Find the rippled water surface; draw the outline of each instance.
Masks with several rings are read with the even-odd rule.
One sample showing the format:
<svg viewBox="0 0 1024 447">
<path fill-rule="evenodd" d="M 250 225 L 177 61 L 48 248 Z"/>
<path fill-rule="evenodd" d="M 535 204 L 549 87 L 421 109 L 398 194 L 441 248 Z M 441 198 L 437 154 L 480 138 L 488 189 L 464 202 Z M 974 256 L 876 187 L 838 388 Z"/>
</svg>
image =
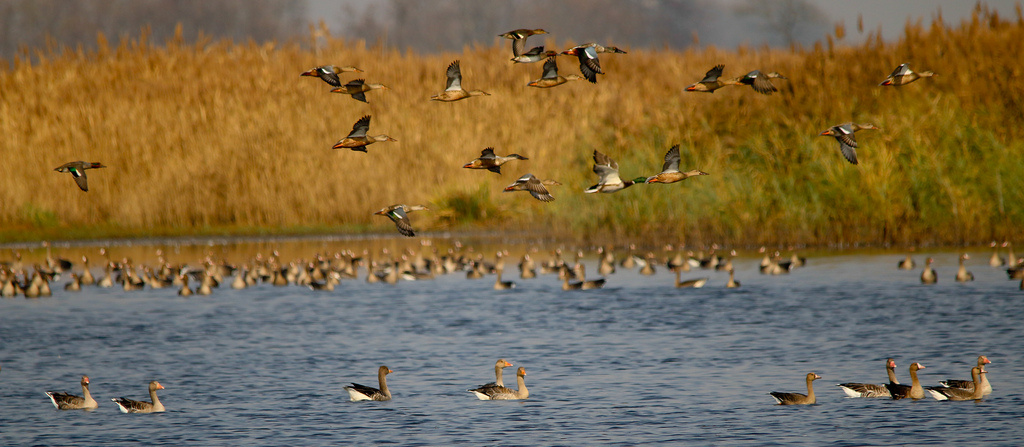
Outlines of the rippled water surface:
<svg viewBox="0 0 1024 447">
<path fill-rule="evenodd" d="M 760 276 L 754 257 L 738 262 L 739 289 L 725 289 L 725 273 L 696 270 L 684 276 L 712 278 L 704 289 L 675 289 L 672 276 L 662 266 L 654 277 L 620 269 L 602 290 L 564 292 L 553 275 L 518 281 L 512 291 L 492 291 L 493 277 L 468 281 L 462 273 L 390 286 L 350 279 L 331 292 L 265 285 L 237 292 L 224 285 L 209 297 L 180 298 L 173 289 L 130 291 L 90 287 L 72 295 L 55 283 L 52 299 L 0 299 L 0 445 L 101 445 L 140 441 L 150 445 L 311 445 L 384 443 L 402 445 L 600 445 L 604 444 L 767 445 L 1020 445 L 1024 435 L 1024 328 L 1024 293 L 999 270 L 974 262 L 975 283 L 954 283 L 955 253 L 938 254 L 940 284 L 921 286 L 916 272 L 896 271 L 897 254 L 820 256 L 788 276 Z M 916 360 L 927 367 L 920 375 L 926 386 L 946 378 L 967 378 L 978 354 L 987 354 L 994 393 L 978 403 L 845 398 L 836 382 L 884 382 L 884 358 L 895 357 L 898 377 L 909 384 L 907 367 Z M 490 402 L 477 400 L 466 389 L 493 380 L 493 363 L 500 356 L 528 369 L 529 400 Z M 55 410 L 43 393 L 49 389 L 80 393 L 78 378 L 87 373 L 101 408 L 91 412 Z M 395 398 L 389 402 L 350 402 L 342 387 L 352 381 L 376 386 L 375 371 L 383 363 L 393 370 L 388 382 Z M 120 395 L 143 400 L 149 380 L 158 380 L 167 388 L 160 393 L 166 414 L 122 415 L 109 399 Z M 824 377 L 816 382 L 817 406 L 775 406 L 769 390 L 805 392 L 803 376 L 812 370 Z M 506 382 L 514 383 L 514 368 L 506 370 Z"/>
</svg>

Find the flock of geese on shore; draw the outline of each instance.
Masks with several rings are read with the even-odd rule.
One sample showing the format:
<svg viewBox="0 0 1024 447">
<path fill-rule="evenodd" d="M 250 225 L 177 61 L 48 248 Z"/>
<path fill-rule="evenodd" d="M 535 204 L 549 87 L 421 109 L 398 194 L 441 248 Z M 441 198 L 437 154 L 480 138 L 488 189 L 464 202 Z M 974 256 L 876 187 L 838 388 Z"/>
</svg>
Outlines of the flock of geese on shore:
<svg viewBox="0 0 1024 447">
<path fill-rule="evenodd" d="M 11 298 L 21 295 L 28 299 L 52 296 L 50 283 L 61 279 L 62 274 L 70 274 L 70 281 L 64 284 L 64 291 L 76 292 L 87 286 L 112 287 L 119 286 L 126 292 L 150 289 L 177 288 L 180 296 L 209 295 L 226 282 L 234 289 L 244 289 L 262 284 L 277 286 L 297 285 L 317 291 L 334 291 L 341 281 L 364 278 L 367 283 L 395 284 L 401 281 L 429 280 L 439 276 L 464 272 L 467 279 L 480 279 L 495 274 L 494 290 L 515 289 L 516 282 L 503 280 L 508 250 L 497 250 L 492 261 L 472 248 L 457 242 L 443 254 L 428 241 L 422 241 L 420 250 L 407 249 L 402 253 L 392 254 L 387 248 L 375 253 L 365 250 L 360 254 L 347 250 L 286 261 L 275 250 L 269 257 L 259 253 L 240 266 L 208 255 L 197 265 L 170 262 L 160 248 L 156 252 L 157 263 L 137 265 L 131 258 L 113 259 L 105 248 L 99 249 L 104 261 L 102 275 L 94 276 L 88 256 L 83 255 L 80 270 L 68 259 L 54 257 L 49 243 L 43 243 L 47 250 L 45 262 L 29 266 L 21 260 L 21 252 L 14 252 L 14 261 L 0 262 L 0 297 Z M 708 284 L 708 276 L 682 280 L 681 273 L 699 269 L 728 272 L 727 288 L 741 287 L 735 277 L 733 259 L 738 255 L 734 249 L 721 256 L 717 245 L 696 252 L 668 245 L 660 258 L 652 250 L 641 256 L 631 244 L 627 253 L 618 258 L 611 248 L 597 247 L 597 272 L 603 278 L 587 279 L 583 250 L 568 251 L 575 259 L 566 260 L 561 247 L 552 250 L 547 261 L 536 260 L 539 251 L 535 246 L 523 254 L 516 265 L 521 279 L 532 280 L 541 275 L 557 275 L 563 290 L 582 290 L 602 288 L 610 275 L 619 269 L 636 270 L 643 275 L 656 275 L 659 263 L 675 273 L 675 286 L 679 288 L 699 288 Z M 784 260 L 778 250 L 771 252 L 762 246 L 761 273 L 771 275 L 784 274 L 805 265 L 807 259 L 794 253 Z"/>
<path fill-rule="evenodd" d="M 540 78 L 529 83 L 529 87 L 550 88 L 581 79 L 597 84 L 597 75 L 605 74 L 600 65 L 599 54 L 623 54 L 627 52 L 616 47 L 590 43 L 582 44 L 561 52 L 545 51 L 543 44 L 526 51 L 526 41 L 531 36 L 549 33 L 542 29 L 518 29 L 498 35 L 512 41 L 512 63 L 533 63 L 545 60 Z M 640 183 L 675 183 L 691 177 L 709 174 L 698 169 L 681 171 L 679 145 L 674 145 L 666 152 L 661 173 L 622 180 L 616 160 L 597 150 L 593 151 L 593 171 L 598 177 L 597 183 L 585 189 L 585 193 L 613 193 Z M 713 93 L 723 87 L 749 85 L 756 92 L 767 95 L 778 91 L 772 79 L 788 79 L 779 73 L 754 70 L 740 77 L 723 78 L 725 66 L 720 64 L 710 69 L 701 80 L 687 87 L 685 91 Z M 358 101 L 367 102 L 366 93 L 389 88 L 383 84 L 366 82 L 362 77 L 342 83 L 340 76 L 346 73 L 363 73 L 355 66 L 321 65 L 303 72 L 301 76 L 318 77 L 331 86 L 330 92 L 345 94 Z M 371 116 L 366 114 L 356 121 L 349 134 L 333 145 L 334 150 L 344 148 L 365 153 L 369 144 L 398 141 L 387 134 L 369 135 Z M 456 60 L 447 65 L 445 90 L 430 97 L 433 101 L 452 102 L 490 94 L 481 90 L 467 90 L 462 87 L 461 61 Z M 848 122 L 831 126 L 819 135 L 837 138 L 842 155 L 852 164 L 857 164 L 855 131 L 879 128 L 872 124 Z M 547 187 L 561 185 L 557 180 L 539 178 L 527 172 L 505 188 L 503 192 L 526 191 L 539 201 L 548 202 L 556 200 Z M 394 222 L 400 234 L 410 237 L 416 236 L 408 213 L 429 209 L 422 205 L 392 204 L 374 213 L 388 218 Z M 488 147 L 475 159 L 463 166 L 469 169 L 484 169 L 500 174 L 500 166 L 512 160 L 529 160 L 520 154 L 497 155 L 492 147 Z M 70 173 L 82 191 L 88 191 L 86 170 L 107 167 L 99 162 L 73 161 L 57 167 L 54 171 Z M 905 63 L 898 66 L 880 85 L 885 86 L 902 86 L 935 74 L 929 71 L 915 72 Z M 582 76 L 573 74 L 563 76 L 558 74 L 557 56 L 576 56 Z"/>
<path fill-rule="evenodd" d="M 14 252 L 14 261 L 0 262 L 0 297 L 11 298 L 21 295 L 27 298 L 52 296 L 50 283 L 60 279 L 63 273 L 70 273 L 71 280 L 63 286 L 66 291 L 77 292 L 84 286 L 113 287 L 118 284 L 126 291 L 177 288 L 180 296 L 209 295 L 228 279 L 232 289 L 243 289 L 265 283 L 277 286 L 297 285 L 320 291 L 332 291 L 344 280 L 359 279 L 361 269 L 365 269 L 365 282 L 395 284 L 402 280 L 427 280 L 443 275 L 464 271 L 467 279 L 480 279 L 490 274 L 495 274 L 494 290 L 515 289 L 516 282 L 503 280 L 508 254 L 507 250 L 497 250 L 492 262 L 471 247 L 464 247 L 458 241 L 443 254 L 427 240 L 421 242 L 421 250 L 406 249 L 404 253 L 392 254 L 386 248 L 375 254 L 365 249 L 361 255 L 350 250 L 336 251 L 333 255 L 317 253 L 310 259 L 283 260 L 276 251 L 268 257 L 259 253 L 240 266 L 208 255 L 199 265 L 172 264 L 160 249 L 156 251 L 157 263 L 137 266 L 130 258 L 112 259 L 106 249 L 99 249 L 105 260 L 103 275 L 94 276 L 87 256 L 83 255 L 81 270 L 72 272 L 74 264 L 66 259 L 53 257 L 50 244 L 44 243 L 47 251 L 45 262 L 29 266 L 22 262 L 20 252 Z M 727 272 L 730 276 L 725 287 L 736 288 L 742 286 L 735 276 L 733 260 L 738 255 L 733 249 L 721 256 L 716 244 L 707 251 L 685 251 L 680 247 L 666 246 L 661 257 L 651 251 L 640 257 L 632 244 L 624 256 L 618 258 L 611 248 L 598 247 L 596 251 L 600 278 L 587 280 L 583 250 L 574 250 L 575 262 L 566 261 L 561 248 L 552 249 L 549 260 L 541 261 L 535 258 L 539 251 L 535 246 L 521 256 L 517 265 L 520 278 L 526 280 L 537 278 L 539 273 L 557 275 L 563 290 L 594 289 L 603 287 L 607 281 L 606 277 L 616 272 L 617 268 L 635 269 L 642 275 L 654 275 L 660 263 L 674 273 L 676 288 L 701 288 L 708 283 L 709 277 L 683 279 L 681 274 L 697 268 Z M 1024 258 L 1015 257 L 1011 242 L 991 242 L 990 267 L 1005 267 L 1009 280 L 1021 280 L 1020 289 L 1024 291 Z M 770 275 L 785 274 L 806 264 L 806 260 L 794 251 L 787 260 L 778 252 L 761 247 L 760 273 Z M 954 279 L 959 282 L 974 281 L 974 276 L 965 263 L 971 256 L 961 252 Z M 919 278 L 923 284 L 935 284 L 941 278 L 933 266 L 934 258 L 928 257 Z M 910 252 L 896 263 L 899 270 L 914 270 L 917 264 Z M 1007 257 L 1001 255 L 1000 248 L 1007 249 Z M 199 283 L 194 289 L 190 284 L 193 280 Z"/>
</svg>

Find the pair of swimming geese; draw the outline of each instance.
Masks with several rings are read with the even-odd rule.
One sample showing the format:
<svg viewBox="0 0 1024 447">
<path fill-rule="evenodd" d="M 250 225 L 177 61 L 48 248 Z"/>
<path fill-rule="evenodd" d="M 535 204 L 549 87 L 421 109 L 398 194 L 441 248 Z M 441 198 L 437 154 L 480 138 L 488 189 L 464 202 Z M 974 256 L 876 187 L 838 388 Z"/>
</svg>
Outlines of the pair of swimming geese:
<svg viewBox="0 0 1024 447">
<path fill-rule="evenodd" d="M 838 385 L 849 398 L 872 398 L 887 397 L 895 400 L 910 398 L 915 400 L 924 398 L 926 390 L 936 400 L 964 401 L 981 399 L 993 391 L 987 377 L 986 365 L 992 362 L 982 355 L 977 358 L 977 365 L 971 369 L 972 380 L 954 379 L 940 381 L 941 386 L 923 387 L 918 378 L 917 372 L 926 366 L 916 362 L 910 365 L 909 369 L 912 385 L 900 384 L 895 375 L 896 362 L 891 358 L 886 359 L 885 364 L 889 382 L 884 384 L 842 383 Z M 807 394 L 775 392 L 768 393 L 781 405 L 816 404 L 816 399 L 812 382 L 822 377 L 812 372 L 806 375 Z"/>
<path fill-rule="evenodd" d="M 958 270 L 954 277 L 957 282 L 967 282 L 974 281 L 975 278 L 972 272 L 968 271 L 965 264 L 966 260 L 970 259 L 969 254 L 963 253 L 958 257 L 959 261 Z M 936 284 L 938 276 L 935 270 L 932 266 L 935 260 L 931 257 L 926 258 L 926 264 L 920 276 L 921 284 Z M 909 253 L 906 258 L 898 262 L 898 268 L 902 270 L 908 270 L 913 268 L 915 264 Z"/>
<path fill-rule="evenodd" d="M 525 384 L 526 371 L 524 367 L 519 367 L 516 373 L 518 389 L 512 389 L 504 386 L 501 370 L 514 365 L 504 359 L 499 359 L 495 364 L 496 381 L 468 390 L 481 400 L 520 400 L 529 398 L 529 392 Z M 361 401 L 388 401 L 393 398 L 387 386 L 386 376 L 394 371 L 383 365 L 378 368 L 378 388 L 353 383 L 343 388 L 348 392 L 352 402 Z"/>
<path fill-rule="evenodd" d="M 55 407 L 60 410 L 90 410 L 98 408 L 98 403 L 92 396 L 89 389 L 90 382 L 88 376 L 83 376 L 80 383 L 84 394 L 80 397 L 66 392 L 50 391 L 45 392 Z M 164 408 L 155 392 L 164 388 L 158 381 L 151 381 L 148 386 L 151 402 L 131 400 L 125 397 L 114 398 L 110 399 L 117 404 L 122 413 L 142 413 L 165 412 Z"/>
</svg>

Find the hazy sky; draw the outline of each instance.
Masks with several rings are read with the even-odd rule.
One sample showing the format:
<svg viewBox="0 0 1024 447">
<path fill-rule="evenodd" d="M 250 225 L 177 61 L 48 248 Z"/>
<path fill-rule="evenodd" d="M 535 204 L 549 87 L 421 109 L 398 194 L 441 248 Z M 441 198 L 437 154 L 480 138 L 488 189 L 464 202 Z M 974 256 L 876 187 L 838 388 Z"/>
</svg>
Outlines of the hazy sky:
<svg viewBox="0 0 1024 447">
<path fill-rule="evenodd" d="M 962 19 L 969 18 L 977 2 L 970 0 L 810 0 L 831 18 L 833 23 L 842 21 L 846 26 L 848 36 L 852 39 L 857 39 L 856 28 L 858 14 L 862 14 L 865 31 L 872 31 L 881 25 L 883 35 L 886 40 L 899 38 L 907 21 L 923 18 L 923 24 L 928 25 L 933 17 L 941 10 L 944 21 L 950 24 L 958 24 Z M 991 9 L 996 10 L 1004 17 L 1013 17 L 1015 13 L 1015 5 L 1019 2 L 1011 0 L 989 0 L 984 2 Z"/>
<path fill-rule="evenodd" d="M 962 19 L 970 17 L 976 1 L 968 0 L 808 0 L 828 16 L 830 23 L 845 23 L 848 42 L 861 42 L 867 33 L 881 26 L 883 37 L 887 40 L 898 39 L 907 21 L 921 19 L 926 26 L 941 9 L 943 20 L 950 24 L 958 24 Z M 308 0 L 308 11 L 312 20 L 324 19 L 336 32 L 339 28 L 342 5 L 350 4 L 360 8 L 376 0 Z M 998 11 L 1002 17 L 1015 17 L 1015 5 L 1019 2 L 1012 0 L 986 0 L 987 7 Z M 865 34 L 858 34 L 856 28 L 858 15 L 862 15 Z M 744 0 L 714 0 L 729 8 Z M 717 42 L 718 45 L 735 44 L 732 42 Z M 735 34 L 743 33 L 744 29 L 737 29 Z M 707 42 L 702 39 L 702 43 L 717 43 Z"/>
</svg>

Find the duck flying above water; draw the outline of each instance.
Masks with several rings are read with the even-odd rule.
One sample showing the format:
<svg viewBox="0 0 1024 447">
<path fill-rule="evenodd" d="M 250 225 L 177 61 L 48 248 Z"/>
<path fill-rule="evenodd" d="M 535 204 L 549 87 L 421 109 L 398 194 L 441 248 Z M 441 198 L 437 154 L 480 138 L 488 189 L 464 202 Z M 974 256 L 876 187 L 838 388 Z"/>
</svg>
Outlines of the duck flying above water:
<svg viewBox="0 0 1024 447">
<path fill-rule="evenodd" d="M 542 181 L 531 174 L 525 174 L 514 182 L 513 184 L 506 187 L 503 192 L 524 191 L 528 191 L 535 199 L 545 202 L 549 202 L 556 199 L 550 194 L 545 185 L 562 185 L 558 182 L 553 180 L 546 180 Z"/>
<path fill-rule="evenodd" d="M 327 83 L 335 87 L 341 87 L 342 85 L 338 76 L 339 74 L 347 72 L 363 72 L 363 70 L 350 66 L 340 67 L 332 65 L 325 65 L 312 68 L 302 73 L 300 76 L 314 76 L 318 77 Z"/>
<path fill-rule="evenodd" d="M 632 180 L 623 181 L 620 177 L 617 163 L 605 154 L 595 150 L 593 155 L 594 161 L 593 172 L 599 176 L 598 183 L 586 189 L 584 193 L 594 193 L 598 192 L 607 193 L 611 193 L 616 192 L 638 183 L 644 183 L 648 179 L 645 177 L 638 177 Z"/>
<path fill-rule="evenodd" d="M 446 70 L 446 90 L 433 96 L 429 99 L 438 101 L 451 102 L 468 98 L 472 96 L 490 96 L 489 93 L 479 90 L 474 90 L 468 91 L 463 89 L 461 85 L 462 77 L 459 60 L 452 61 Z"/>
<path fill-rule="evenodd" d="M 543 66 L 542 77 L 529 83 L 527 86 L 541 88 L 551 88 L 565 83 L 571 81 L 575 81 L 585 79 L 579 75 L 570 74 L 563 77 L 558 74 L 558 70 L 556 58 L 552 57 L 547 60 Z"/>
<path fill-rule="evenodd" d="M 427 207 L 418 205 L 409 206 L 402 204 L 396 204 L 384 208 L 374 213 L 376 215 L 382 215 L 387 217 L 393 221 L 401 234 L 408 237 L 414 237 L 415 233 L 412 227 L 407 213 L 414 211 L 430 210 Z"/>
<path fill-rule="evenodd" d="M 90 169 L 104 168 L 107 167 L 98 162 L 93 162 L 76 161 L 66 163 L 54 169 L 56 172 L 70 172 L 79 188 L 83 191 L 88 191 L 88 185 L 85 170 Z"/>
<path fill-rule="evenodd" d="M 528 158 L 513 153 L 506 156 L 499 156 L 495 154 L 492 146 L 484 149 L 479 157 L 464 165 L 463 168 L 474 169 L 485 169 L 500 174 L 500 167 L 507 162 L 513 160 L 528 160 Z"/>
<path fill-rule="evenodd" d="M 852 164 L 857 165 L 858 161 L 855 149 L 858 147 L 854 134 L 858 131 L 863 130 L 879 130 L 879 128 L 869 123 L 858 124 L 850 122 L 836 125 L 823 131 L 818 135 L 835 137 L 839 143 L 840 149 L 844 157 Z"/>
<path fill-rule="evenodd" d="M 679 168 L 680 158 L 679 145 L 673 145 L 666 154 L 664 160 L 663 168 L 662 172 L 646 179 L 644 183 L 661 183 L 666 184 L 681 181 L 693 176 L 706 175 L 710 174 L 699 170 L 692 170 L 685 172 L 680 172 Z"/>
<path fill-rule="evenodd" d="M 371 118 L 370 114 L 361 118 L 354 124 L 350 134 L 332 146 L 333 149 L 348 148 L 354 151 L 368 152 L 365 147 L 376 142 L 393 142 L 397 140 L 387 135 L 367 136 Z"/>
</svg>

